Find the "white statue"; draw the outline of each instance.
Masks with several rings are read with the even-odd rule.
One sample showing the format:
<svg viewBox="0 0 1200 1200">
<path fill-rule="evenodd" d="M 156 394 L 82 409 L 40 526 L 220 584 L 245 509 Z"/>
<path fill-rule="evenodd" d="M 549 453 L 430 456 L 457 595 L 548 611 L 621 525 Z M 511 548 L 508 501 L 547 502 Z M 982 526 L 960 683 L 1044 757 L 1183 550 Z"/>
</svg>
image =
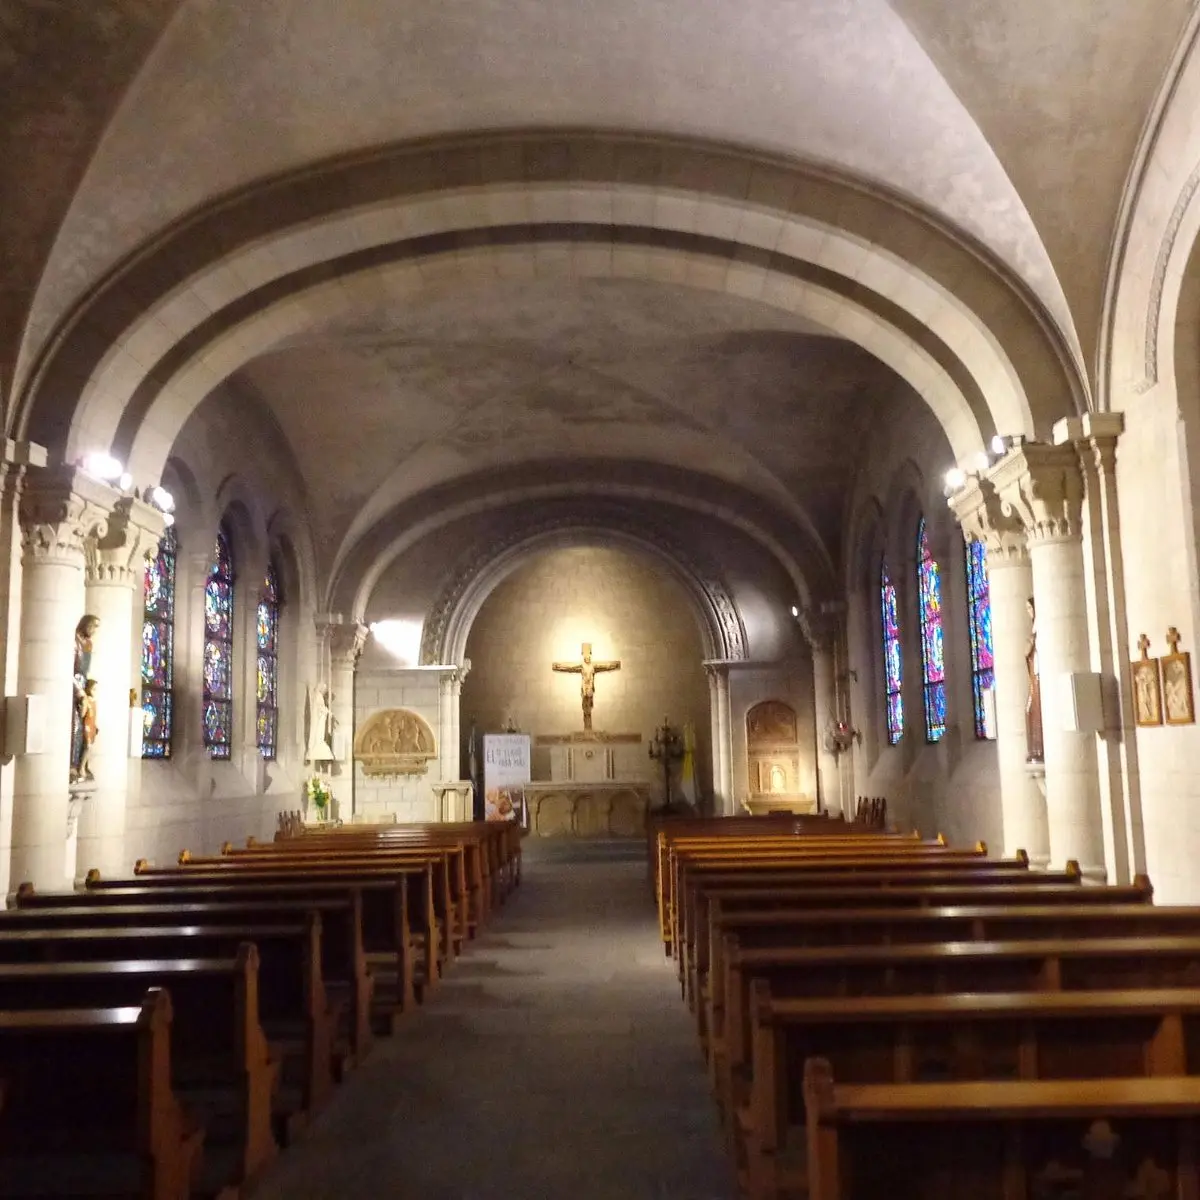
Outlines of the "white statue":
<svg viewBox="0 0 1200 1200">
<path fill-rule="evenodd" d="M 325 685 L 317 685 L 309 690 L 309 721 L 305 761 L 315 763 L 332 761 L 334 757 L 329 741 L 330 735 L 331 715 Z"/>
</svg>

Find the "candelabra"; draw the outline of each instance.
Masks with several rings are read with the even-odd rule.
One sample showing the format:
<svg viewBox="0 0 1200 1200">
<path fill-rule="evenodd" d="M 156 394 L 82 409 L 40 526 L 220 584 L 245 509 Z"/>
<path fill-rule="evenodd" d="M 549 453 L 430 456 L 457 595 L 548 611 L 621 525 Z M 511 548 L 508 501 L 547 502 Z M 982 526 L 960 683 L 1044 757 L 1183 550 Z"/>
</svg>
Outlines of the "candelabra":
<svg viewBox="0 0 1200 1200">
<path fill-rule="evenodd" d="M 850 749 L 853 744 L 861 740 L 861 733 L 848 723 L 837 719 L 832 719 L 827 726 L 824 737 L 824 749 L 836 757 Z"/>
<path fill-rule="evenodd" d="M 664 718 L 662 725 L 656 729 L 649 747 L 649 757 L 661 765 L 664 779 L 664 802 L 662 811 L 669 812 L 673 810 L 672 795 L 672 772 L 674 765 L 683 759 L 685 752 L 683 736 L 669 724 L 669 718 Z"/>
</svg>

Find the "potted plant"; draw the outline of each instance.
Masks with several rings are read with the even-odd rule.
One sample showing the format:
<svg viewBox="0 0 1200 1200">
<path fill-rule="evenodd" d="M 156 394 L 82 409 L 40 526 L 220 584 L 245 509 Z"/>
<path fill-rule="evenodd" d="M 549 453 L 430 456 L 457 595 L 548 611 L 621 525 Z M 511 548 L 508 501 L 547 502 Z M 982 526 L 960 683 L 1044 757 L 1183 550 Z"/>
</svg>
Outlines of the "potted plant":
<svg viewBox="0 0 1200 1200">
<path fill-rule="evenodd" d="M 314 807 L 319 821 L 324 821 L 328 818 L 329 808 L 332 798 L 332 793 L 327 783 L 320 776 L 314 775 L 307 780 L 305 787 L 308 802 Z"/>
</svg>

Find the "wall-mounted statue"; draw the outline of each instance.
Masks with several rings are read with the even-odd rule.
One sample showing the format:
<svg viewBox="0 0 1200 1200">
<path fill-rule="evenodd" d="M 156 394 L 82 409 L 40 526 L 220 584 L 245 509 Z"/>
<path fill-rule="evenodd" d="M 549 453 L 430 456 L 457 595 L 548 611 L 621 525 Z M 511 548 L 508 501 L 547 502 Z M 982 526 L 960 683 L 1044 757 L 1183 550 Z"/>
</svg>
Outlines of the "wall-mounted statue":
<svg viewBox="0 0 1200 1200">
<path fill-rule="evenodd" d="M 1034 597 L 1028 597 L 1027 608 L 1031 621 L 1031 630 L 1025 657 L 1028 681 L 1028 693 L 1026 711 L 1027 761 L 1041 763 L 1044 759 L 1042 710 L 1037 643 L 1036 610 Z"/>
<path fill-rule="evenodd" d="M 305 756 L 305 761 L 316 763 L 332 761 L 334 757 L 330 742 L 331 728 L 331 711 L 328 703 L 325 685 L 317 685 L 309 691 L 309 722 Z"/>
<path fill-rule="evenodd" d="M 91 744 L 96 735 L 94 684 L 90 674 L 94 640 L 99 626 L 99 618 L 92 614 L 85 614 L 77 624 L 74 643 L 72 734 L 69 777 L 71 782 L 92 778 L 88 765 Z M 86 737 L 84 714 L 86 709 L 90 709 L 91 740 Z"/>
</svg>

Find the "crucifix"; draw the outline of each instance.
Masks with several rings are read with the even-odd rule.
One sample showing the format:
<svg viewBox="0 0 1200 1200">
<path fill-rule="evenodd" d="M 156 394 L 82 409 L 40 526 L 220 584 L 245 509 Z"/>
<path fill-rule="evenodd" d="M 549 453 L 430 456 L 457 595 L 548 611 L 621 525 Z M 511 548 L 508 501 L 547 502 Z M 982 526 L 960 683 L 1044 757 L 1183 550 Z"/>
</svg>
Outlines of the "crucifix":
<svg viewBox="0 0 1200 1200">
<path fill-rule="evenodd" d="M 591 643 L 581 643 L 581 662 L 552 662 L 552 669 L 557 672 L 580 674 L 581 680 L 581 696 L 583 713 L 584 731 L 592 730 L 592 713 L 594 701 L 595 673 L 614 671 L 621 669 L 621 662 L 617 660 L 609 660 L 593 661 Z"/>
</svg>

